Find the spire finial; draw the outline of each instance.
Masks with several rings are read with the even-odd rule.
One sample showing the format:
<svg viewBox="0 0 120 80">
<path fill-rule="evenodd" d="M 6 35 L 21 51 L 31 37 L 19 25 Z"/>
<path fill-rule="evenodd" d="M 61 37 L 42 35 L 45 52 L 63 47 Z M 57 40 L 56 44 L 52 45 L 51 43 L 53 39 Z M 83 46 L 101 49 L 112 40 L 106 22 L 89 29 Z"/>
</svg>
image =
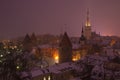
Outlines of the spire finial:
<svg viewBox="0 0 120 80">
<path fill-rule="evenodd" d="M 87 17 L 86 21 L 85 26 L 91 26 L 89 18 L 89 8 L 87 8 Z"/>
<path fill-rule="evenodd" d="M 82 26 L 82 30 L 81 34 L 83 35 L 84 31 L 83 30 L 83 23 Z"/>
</svg>

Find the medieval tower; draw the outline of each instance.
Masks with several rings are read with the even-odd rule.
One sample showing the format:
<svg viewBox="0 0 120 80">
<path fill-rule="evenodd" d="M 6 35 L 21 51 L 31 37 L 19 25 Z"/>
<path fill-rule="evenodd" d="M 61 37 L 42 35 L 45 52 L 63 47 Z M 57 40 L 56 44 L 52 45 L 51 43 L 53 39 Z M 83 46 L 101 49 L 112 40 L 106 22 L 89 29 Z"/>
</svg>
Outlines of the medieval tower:
<svg viewBox="0 0 120 80">
<path fill-rule="evenodd" d="M 89 8 L 87 11 L 86 23 L 85 21 L 84 33 L 85 38 L 88 40 L 91 38 L 91 32 L 92 34 L 91 29 L 91 25 L 89 17 Z"/>
<path fill-rule="evenodd" d="M 66 32 L 65 32 L 59 45 L 59 63 L 68 62 L 72 61 L 72 44 Z"/>
</svg>

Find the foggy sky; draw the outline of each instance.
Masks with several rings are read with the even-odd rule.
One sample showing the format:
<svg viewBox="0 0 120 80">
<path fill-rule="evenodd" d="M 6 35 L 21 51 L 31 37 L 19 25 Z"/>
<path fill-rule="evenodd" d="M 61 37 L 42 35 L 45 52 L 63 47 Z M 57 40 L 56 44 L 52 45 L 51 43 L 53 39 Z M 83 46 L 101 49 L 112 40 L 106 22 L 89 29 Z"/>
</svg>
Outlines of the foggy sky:
<svg viewBox="0 0 120 80">
<path fill-rule="evenodd" d="M 44 34 L 48 33 L 58 35 L 63 32 L 66 31 L 67 31 L 69 36 L 77 36 L 79 37 L 81 33 L 82 24 L 86 23 L 85 22 L 86 16 L 86 11 L 88 7 L 90 11 L 90 19 L 92 27 L 92 31 L 96 31 L 98 34 L 99 32 L 103 35 L 115 35 L 120 36 L 120 0 L 0 0 L 0 39 L 10 38 L 12 37 L 13 38 L 18 36 L 22 36 L 26 35 L 26 33 L 32 34 L 32 32 L 35 32 L 37 34 Z"/>
</svg>

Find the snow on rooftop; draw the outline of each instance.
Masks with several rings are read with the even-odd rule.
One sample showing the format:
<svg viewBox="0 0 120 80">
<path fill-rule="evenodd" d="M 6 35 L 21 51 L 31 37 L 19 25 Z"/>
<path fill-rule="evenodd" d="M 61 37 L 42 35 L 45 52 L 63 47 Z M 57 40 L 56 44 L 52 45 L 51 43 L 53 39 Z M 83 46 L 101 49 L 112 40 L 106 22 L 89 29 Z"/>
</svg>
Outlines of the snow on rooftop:
<svg viewBox="0 0 120 80">
<path fill-rule="evenodd" d="M 69 80 L 81 80 L 80 77 L 74 77 L 76 78 L 72 78 Z"/>
<path fill-rule="evenodd" d="M 65 62 L 67 63 L 58 64 L 51 66 L 47 68 L 42 69 L 38 68 L 34 68 L 30 71 L 30 75 L 33 77 L 34 77 L 47 74 L 52 73 L 56 73 L 54 74 L 65 72 L 63 71 L 67 71 L 72 70 L 72 67 L 74 67 L 72 63 L 70 62 Z M 22 75 L 22 77 L 26 77 L 29 76 L 27 72 L 23 72 Z"/>
<path fill-rule="evenodd" d="M 40 70 L 35 70 L 31 71 L 31 73 L 32 77 L 35 77 L 43 74 L 43 71 L 39 69 Z"/>
<path fill-rule="evenodd" d="M 51 66 L 48 68 L 50 71 L 50 72 L 55 73 L 61 73 L 63 71 L 71 70 L 73 66 L 73 64 L 69 62 L 65 62 L 67 63 L 58 64 Z"/>
<path fill-rule="evenodd" d="M 42 44 L 44 45 L 38 45 L 39 48 L 58 48 L 58 45 L 46 44 Z"/>
<path fill-rule="evenodd" d="M 103 65 L 100 66 L 96 65 L 95 65 L 92 71 L 94 71 L 98 73 L 99 72 L 105 71 L 104 70 Z"/>
<path fill-rule="evenodd" d="M 19 77 L 24 78 L 29 76 L 27 72 L 23 72 L 20 74 L 23 74 Z"/>
<path fill-rule="evenodd" d="M 82 61 L 84 63 L 88 63 L 92 65 L 96 65 L 101 64 L 104 62 L 108 61 L 108 58 L 103 56 L 100 56 L 96 54 L 94 55 L 89 55 L 83 58 Z"/>
<path fill-rule="evenodd" d="M 107 56 L 112 59 L 113 58 L 117 55 L 117 54 L 114 49 L 110 48 L 104 48 L 105 54 Z"/>
<path fill-rule="evenodd" d="M 72 43 L 72 49 L 79 49 L 80 45 L 75 43 Z"/>
</svg>

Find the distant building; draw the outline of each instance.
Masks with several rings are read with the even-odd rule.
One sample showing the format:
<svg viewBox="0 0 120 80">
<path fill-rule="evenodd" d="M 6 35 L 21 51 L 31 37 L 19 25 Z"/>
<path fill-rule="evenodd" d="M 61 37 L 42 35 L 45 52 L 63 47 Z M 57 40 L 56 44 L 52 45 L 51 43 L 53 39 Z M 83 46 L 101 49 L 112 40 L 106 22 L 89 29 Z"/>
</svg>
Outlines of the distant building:
<svg viewBox="0 0 120 80">
<path fill-rule="evenodd" d="M 31 41 L 34 46 L 38 45 L 37 44 L 37 39 L 35 33 L 32 33 L 31 37 Z"/>
<path fill-rule="evenodd" d="M 81 38 L 80 36 L 79 43 L 80 45 L 84 45 L 86 42 L 86 36 L 85 38 L 83 28 L 82 26 Z"/>
<path fill-rule="evenodd" d="M 65 32 L 59 45 L 59 63 L 68 62 L 72 61 L 72 44 L 66 32 Z"/>
<path fill-rule="evenodd" d="M 27 33 L 23 41 L 23 49 L 26 51 L 32 51 L 32 48 L 37 45 L 37 39 L 34 33 L 33 32 L 32 36 L 29 36 Z"/>
<path fill-rule="evenodd" d="M 73 80 L 71 79 L 75 80 L 74 78 L 75 78 L 72 73 L 74 69 L 75 65 L 72 63 L 70 63 L 66 62 L 68 63 L 63 63 L 58 65 L 54 65 L 50 67 L 43 69 L 38 68 L 34 69 L 32 69 L 29 73 L 25 72 L 22 72 L 21 76 L 20 76 L 22 80 L 25 80 L 23 79 L 28 80 Z M 80 78 L 76 80 L 80 80 L 82 80 Z"/>
<path fill-rule="evenodd" d="M 89 54 L 92 54 L 96 52 L 96 49 L 99 49 L 99 45 L 105 45 L 102 40 L 100 35 L 98 34 L 95 33 L 97 32 L 92 32 L 91 27 L 91 25 L 89 17 L 89 10 L 87 10 L 87 14 L 86 21 L 84 26 L 82 26 L 81 36 L 80 38 L 76 37 L 78 38 L 72 38 L 70 42 L 70 40 L 66 32 L 65 32 L 63 36 L 60 36 L 54 37 L 50 35 L 43 35 L 42 37 L 38 38 L 37 36 L 37 39 L 34 33 L 30 36 L 27 34 L 23 42 L 25 43 L 23 45 L 25 50 L 32 51 L 38 55 L 43 54 L 41 55 L 46 56 L 50 58 L 54 59 L 55 63 L 60 63 L 72 61 L 76 61 L 85 56 Z M 99 43 L 99 44 L 96 48 L 96 45 L 94 47 L 93 44 L 96 44 Z M 35 50 L 39 48 L 40 50 L 42 52 L 39 52 L 39 50 Z"/>
<path fill-rule="evenodd" d="M 29 35 L 27 33 L 23 41 L 23 48 L 26 52 L 27 51 L 31 50 L 31 40 Z"/>
</svg>

